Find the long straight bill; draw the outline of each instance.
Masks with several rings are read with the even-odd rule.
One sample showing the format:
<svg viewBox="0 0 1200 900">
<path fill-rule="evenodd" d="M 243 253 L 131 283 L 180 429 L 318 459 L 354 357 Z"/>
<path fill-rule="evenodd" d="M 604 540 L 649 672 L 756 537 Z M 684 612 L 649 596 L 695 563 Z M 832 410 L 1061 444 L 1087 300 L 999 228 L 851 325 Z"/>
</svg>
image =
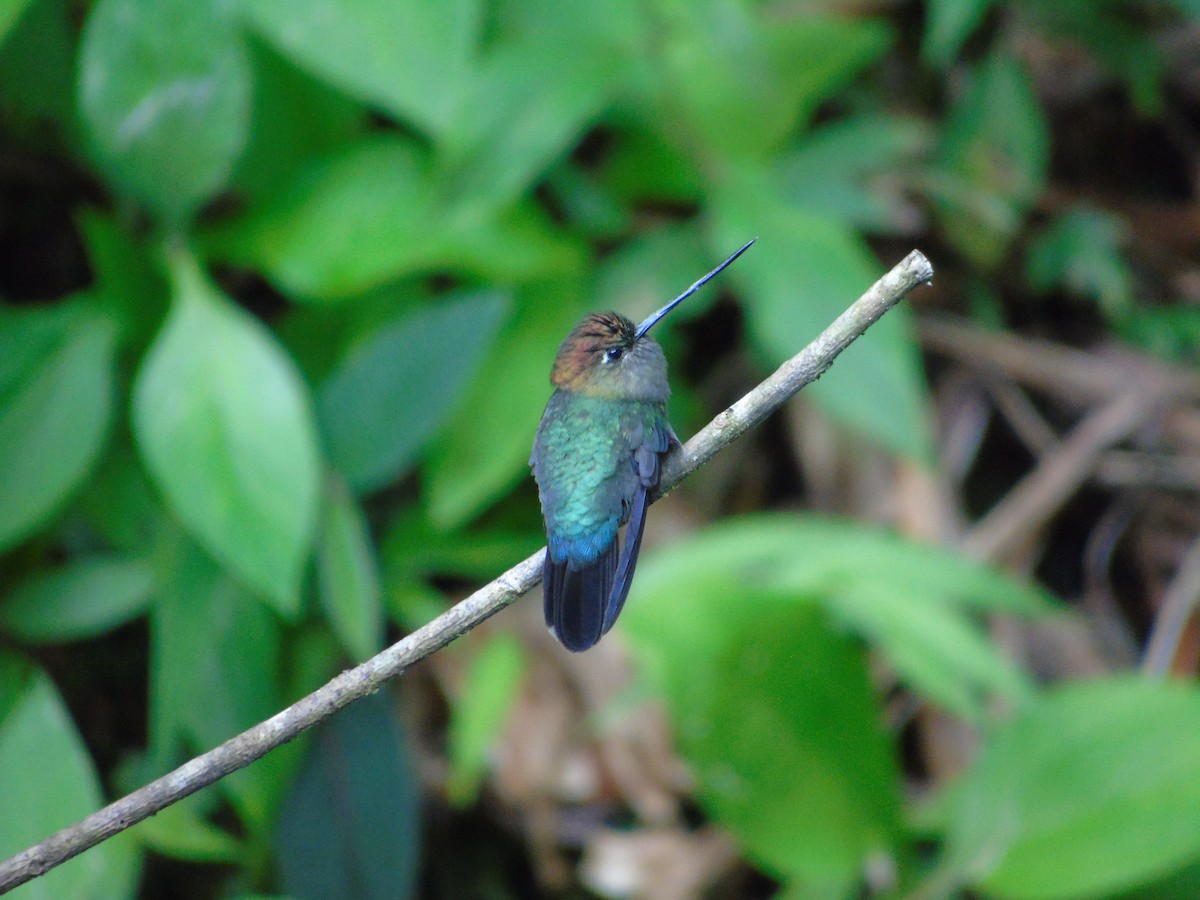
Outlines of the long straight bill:
<svg viewBox="0 0 1200 900">
<path fill-rule="evenodd" d="M 692 295 L 732 263 L 750 247 L 758 238 L 754 238 L 748 242 L 715 268 L 695 282 L 684 292 L 644 320 L 636 329 L 635 340 L 642 338 L 655 324 L 681 302 Z"/>
</svg>

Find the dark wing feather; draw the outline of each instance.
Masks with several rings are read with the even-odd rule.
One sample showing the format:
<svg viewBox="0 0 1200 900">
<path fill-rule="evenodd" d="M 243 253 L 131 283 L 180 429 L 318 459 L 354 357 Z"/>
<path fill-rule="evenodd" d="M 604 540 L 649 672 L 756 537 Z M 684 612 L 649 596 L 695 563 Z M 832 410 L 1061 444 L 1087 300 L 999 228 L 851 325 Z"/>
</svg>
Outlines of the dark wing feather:
<svg viewBox="0 0 1200 900">
<path fill-rule="evenodd" d="M 649 502 L 649 494 L 658 487 L 660 478 L 662 457 L 677 441 L 671 429 L 654 428 L 647 441 L 634 452 L 633 467 L 638 480 L 638 485 L 635 491 L 621 556 L 605 612 L 602 634 L 607 633 L 615 622 L 629 593 L 640 549 Z"/>
<path fill-rule="evenodd" d="M 548 551 L 544 568 L 544 613 L 547 626 L 567 649 L 576 652 L 585 650 L 597 643 L 606 629 L 606 607 L 611 593 L 618 560 L 618 542 L 614 540 L 593 563 L 577 568 L 567 561 L 553 562 Z"/>
<path fill-rule="evenodd" d="M 628 524 L 620 561 L 606 606 L 602 634 L 607 633 L 615 622 L 623 606 L 629 592 L 640 548 L 648 505 L 649 488 L 641 487 L 635 493 L 633 507 Z"/>
</svg>

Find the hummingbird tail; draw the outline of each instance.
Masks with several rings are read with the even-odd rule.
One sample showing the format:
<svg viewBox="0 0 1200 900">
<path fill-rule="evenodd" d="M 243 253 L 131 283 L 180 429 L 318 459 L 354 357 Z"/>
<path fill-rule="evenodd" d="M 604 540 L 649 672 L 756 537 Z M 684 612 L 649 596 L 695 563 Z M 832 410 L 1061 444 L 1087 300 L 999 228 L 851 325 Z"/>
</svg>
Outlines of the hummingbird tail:
<svg viewBox="0 0 1200 900">
<path fill-rule="evenodd" d="M 555 562 L 547 551 L 544 569 L 544 612 L 547 626 L 567 649 L 576 652 L 586 650 L 596 644 L 605 631 L 606 610 L 613 587 L 618 558 L 618 542 L 614 539 L 595 561 L 578 568 L 567 561 Z"/>
</svg>

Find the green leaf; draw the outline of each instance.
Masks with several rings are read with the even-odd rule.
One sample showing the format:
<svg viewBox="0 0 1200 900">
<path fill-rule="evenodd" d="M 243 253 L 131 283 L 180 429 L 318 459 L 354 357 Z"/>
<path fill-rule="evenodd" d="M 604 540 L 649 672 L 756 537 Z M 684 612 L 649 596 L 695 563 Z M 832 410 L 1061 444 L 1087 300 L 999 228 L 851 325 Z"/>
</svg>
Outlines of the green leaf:
<svg viewBox="0 0 1200 900">
<path fill-rule="evenodd" d="M 429 517 L 435 526 L 446 530 L 462 524 L 500 497 L 504 490 L 528 472 L 528 460 L 539 417 L 549 395 L 548 376 L 555 349 L 583 311 L 578 303 L 576 282 L 557 281 L 526 289 L 518 297 L 517 312 L 501 331 L 481 367 L 488 376 L 475 379 L 461 404 L 431 451 L 424 473 Z"/>
<path fill-rule="evenodd" d="M 26 137 L 42 148 L 47 138 L 54 144 L 78 147 L 82 141 L 75 100 L 76 88 L 75 81 L 78 29 L 77 10 L 69 0 L 40 0 L 30 5 L 10 23 L 11 28 L 0 51 L 0 88 L 8 143 Z"/>
<path fill-rule="evenodd" d="M 673 108 L 670 118 L 659 115 L 660 121 L 678 122 L 679 114 L 673 110 L 681 106 L 685 122 L 692 126 L 697 151 L 706 154 L 717 152 L 729 158 L 768 155 L 855 75 L 882 55 L 890 41 L 890 31 L 881 22 L 780 14 L 768 23 L 748 5 L 717 1 L 673 5 L 660 51 L 668 74 L 669 93 L 661 101 Z"/>
<path fill-rule="evenodd" d="M 407 275 L 445 268 L 461 268 L 485 281 L 520 280 L 579 269 L 583 255 L 578 238 L 558 233 L 535 203 L 526 203 L 470 219 L 435 194 L 435 181 L 424 153 L 410 139 L 382 136 L 367 139 L 310 164 L 275 199 L 245 217 L 206 235 L 206 250 L 210 255 L 262 271 L 301 302 L 350 303 L 363 293 Z"/>
<path fill-rule="evenodd" d="M 389 527 L 381 540 L 380 555 L 384 569 L 385 593 L 390 594 L 413 582 L 432 576 L 446 576 L 476 580 L 493 576 L 496 571 L 530 555 L 544 544 L 544 536 L 536 515 L 527 518 L 528 531 L 501 524 L 472 530 L 445 531 L 434 528 L 419 507 L 405 507 Z"/>
<path fill-rule="evenodd" d="M 1034 238 L 1029 247 L 1026 262 L 1026 271 L 1030 286 L 1039 291 L 1046 292 L 1060 287 L 1075 295 L 1094 299 L 1108 318 L 1117 320 L 1130 312 L 1133 302 L 1133 275 L 1120 247 L 1127 236 L 1123 221 L 1102 211 L 1074 209 L 1058 217 Z"/>
<path fill-rule="evenodd" d="M 660 227 L 636 236 L 605 257 L 597 266 L 594 296 L 587 304 L 590 309 L 621 309 L 632 321 L 639 321 L 678 294 L 715 264 L 696 223 L 688 222 Z M 709 288 L 697 294 L 671 314 L 672 324 L 700 316 L 716 302 L 721 290 Z M 658 340 L 666 340 L 660 333 Z"/>
<path fill-rule="evenodd" d="M 405 733 L 390 696 L 377 693 L 361 699 L 322 724 L 283 804 L 274 841 L 283 890 L 298 897 L 320 897 L 332 900 L 402 900 L 416 896 L 420 856 L 419 788 L 413 773 Z"/>
<path fill-rule="evenodd" d="M 144 245 L 138 242 L 114 220 L 93 210 L 85 210 L 79 217 L 79 225 L 87 246 L 88 260 L 95 280 L 89 294 L 115 321 L 119 330 L 119 340 L 123 348 L 130 345 L 140 349 L 148 344 L 168 311 L 169 288 L 160 267 L 152 260 Z"/>
<path fill-rule="evenodd" d="M 988 269 L 998 265 L 1045 182 L 1049 156 L 1048 127 L 1029 79 L 1019 62 L 1007 53 L 996 52 L 979 67 L 966 93 L 955 106 L 944 128 L 935 168 L 928 181 L 927 190 L 940 216 L 943 232 L 953 245 L 978 265 Z"/>
<path fill-rule="evenodd" d="M 467 224 L 482 220 L 515 201 L 533 181 L 577 142 L 613 95 L 622 70 L 613 55 L 590 43 L 568 47 L 555 35 L 530 39 L 505 41 L 492 49 L 450 123 L 440 157 L 439 183 L 448 186 L 451 194 L 444 200 Z"/>
<path fill-rule="evenodd" d="M 925 29 L 921 50 L 922 59 L 929 65 L 949 66 L 965 41 L 980 24 L 995 0 L 931 0 L 927 5 Z"/>
<path fill-rule="evenodd" d="M 99 0 L 90 10 L 84 27 L 80 57 L 79 104 L 97 159 L 116 182 L 170 225 L 179 225 L 224 183 L 246 139 L 251 87 L 248 61 L 239 36 L 217 3 L 188 0 Z"/>
<path fill-rule="evenodd" d="M 342 645 L 354 660 L 364 660 L 379 651 L 383 637 L 383 618 L 376 558 L 365 518 L 362 511 L 339 478 L 331 476 L 326 479 L 325 503 L 317 545 L 317 570 L 320 602 Z"/>
<path fill-rule="evenodd" d="M 698 778 L 700 802 L 716 822 L 733 833 L 750 857 L 776 876 L 793 877 L 829 887 L 854 880 L 868 855 L 890 849 L 898 831 L 899 778 L 860 647 L 851 638 L 834 631 L 823 612 L 807 603 L 783 603 L 754 588 L 735 590 L 693 582 L 682 588 L 654 591 L 654 603 L 631 603 L 622 621 L 642 666 L 671 708 L 682 752 Z"/>
<path fill-rule="evenodd" d="M 461 399 L 506 313 L 506 299 L 495 293 L 468 293 L 401 317 L 358 343 L 320 387 L 319 408 L 333 463 L 355 490 L 362 492 L 378 489 L 403 474 Z"/>
<path fill-rule="evenodd" d="M 246 149 L 231 175 L 231 183 L 240 196 L 252 203 L 260 203 L 282 191 L 312 159 L 326 155 L 349 143 L 363 132 L 368 113 L 361 104 L 295 67 L 269 47 L 258 41 L 251 41 L 249 46 L 254 86 Z"/>
<path fill-rule="evenodd" d="M 155 537 L 167 515 L 138 459 L 127 435 L 122 435 L 89 479 L 76 508 L 88 524 L 107 546 L 129 557 L 140 557 L 146 553 L 146 548 L 153 546 Z"/>
<path fill-rule="evenodd" d="M 879 647 L 900 676 L 916 690 L 944 708 L 968 720 L 979 720 L 986 714 L 990 697 L 1000 696 L 1011 702 L 1026 702 L 1032 694 L 1032 685 L 1027 676 L 1001 653 L 977 622 L 947 602 L 931 601 L 922 584 L 899 583 L 889 586 L 879 581 L 864 581 L 830 594 L 827 601 L 839 619 Z"/>
<path fill-rule="evenodd" d="M 463 687 L 452 708 L 448 734 L 448 751 L 450 770 L 446 785 L 451 802 L 458 806 L 467 806 L 474 802 L 487 769 L 488 755 L 494 742 L 507 721 L 525 675 L 526 663 L 520 640 L 509 634 L 497 634 L 489 638 L 472 660 L 466 673 Z"/>
<path fill-rule="evenodd" d="M 433 135 L 442 133 L 472 73 L 472 62 L 484 15 L 479 0 L 447 0 L 433 4 L 417 0 L 361 0 L 348 4 L 331 4 L 318 0 L 243 0 L 241 7 L 248 24 L 294 62 L 351 95 L 411 123 Z"/>
<path fill-rule="evenodd" d="M 112 413 L 114 329 L 110 321 L 79 302 L 50 307 L 13 311 L 0 307 L 0 549 L 9 547 L 47 523 L 52 514 L 81 483 L 102 448 Z"/>
<path fill-rule="evenodd" d="M 910 681 L 913 687 L 946 707 L 974 719 L 983 716 L 990 696 L 1000 695 L 1015 703 L 1030 696 L 1029 682 L 994 646 L 970 615 L 978 609 L 1029 615 L 1046 612 L 1052 607 L 1044 596 L 945 550 L 919 545 L 853 523 L 810 517 L 776 515 L 729 520 L 642 562 L 630 600 L 630 608 L 638 606 L 638 596 L 653 596 L 657 607 L 696 594 L 770 596 L 776 603 L 822 604 L 837 621 L 876 643 L 902 677 Z M 696 628 L 704 628 L 705 608 L 695 603 Z M 724 613 L 715 608 L 709 612 L 716 627 Z"/>
<path fill-rule="evenodd" d="M 77 560 L 57 569 L 41 570 L 15 587 L 0 603 L 0 626 L 18 639 L 35 643 L 54 643 L 90 638 L 110 630 L 144 613 L 155 585 L 151 566 L 142 560 L 113 557 L 94 557 Z"/>
<path fill-rule="evenodd" d="M 1061 687 L 996 729 L 958 789 L 958 799 L 948 838 L 948 863 L 989 896 L 1042 900 L 1106 896 L 1172 870 L 1200 855 L 1200 695 L 1195 686 L 1157 682 L 1126 676 Z"/>
<path fill-rule="evenodd" d="M 923 121 L 895 116 L 860 115 L 824 125 L 807 133 L 794 149 L 780 156 L 776 167 L 786 200 L 809 213 L 840 219 L 859 228 L 880 232 L 911 231 L 914 214 L 903 192 L 909 188 L 904 175 L 927 148 L 934 133 Z"/>
<path fill-rule="evenodd" d="M 207 549 L 246 583 L 268 597 L 282 614 L 293 617 L 299 609 L 299 582 L 315 528 L 319 472 L 315 429 L 305 387 L 292 363 L 261 324 L 236 307 L 207 281 L 192 258 L 179 253 L 172 257 L 173 310 L 138 373 L 133 394 L 133 425 L 138 444 L 153 478 L 173 511 Z"/>
<path fill-rule="evenodd" d="M 657 127 L 662 120 L 651 114 L 648 122 L 629 125 L 611 135 L 612 146 L 605 155 L 603 173 L 610 192 L 627 205 L 649 201 L 656 201 L 689 206 L 696 203 L 702 195 L 704 179 L 684 150 L 672 138 L 677 136 L 658 133 Z"/>
<path fill-rule="evenodd" d="M 1115 324 L 1118 334 L 1124 339 L 1141 347 L 1150 353 L 1171 361 L 1194 365 L 1200 360 L 1200 308 L 1187 305 L 1135 309 L 1130 311 Z"/>
<path fill-rule="evenodd" d="M 274 714 L 281 708 L 280 671 L 280 625 L 269 609 L 227 576 L 210 558 L 178 531 L 169 531 L 162 541 L 156 574 L 160 595 L 151 612 L 150 704 L 149 717 L 151 767 L 162 771 L 176 765 L 181 748 L 197 752 L 212 748 Z M 284 776 L 295 751 L 275 752 L 254 766 L 231 774 L 219 783 L 250 830 L 264 828 L 277 806 Z"/>
<path fill-rule="evenodd" d="M 95 769 L 61 699 L 48 676 L 12 655 L 0 653 L 0 693 L 0 712 L 7 711 L 0 723 L 0 796 L 4 796 L 5 815 L 0 816 L 0 858 L 8 858 L 98 809 L 104 801 Z M 138 862 L 135 847 L 127 835 L 117 835 L 79 858 L 67 861 L 13 894 L 14 898 L 65 897 L 95 900 L 134 896 Z"/>
<path fill-rule="evenodd" d="M 749 236 L 762 236 L 750 255 L 728 274 L 734 281 L 747 286 L 743 296 L 747 310 L 750 336 L 769 366 L 779 366 L 815 338 L 877 279 L 880 269 L 862 240 L 838 219 L 809 213 L 786 203 L 776 176 L 751 167 L 729 168 L 712 201 L 719 247 L 737 246 Z M 931 458 L 926 388 L 909 312 L 904 305 L 892 309 L 869 332 L 840 355 L 829 373 L 806 390 L 834 419 L 856 429 L 891 450 L 923 462 Z"/>
<path fill-rule="evenodd" d="M 206 821 L 186 803 L 176 802 L 135 826 L 132 833 L 145 846 L 164 856 L 191 862 L 236 863 L 240 862 L 242 849 L 237 839 L 224 830 Z"/>
<path fill-rule="evenodd" d="M 215 253 L 233 261 L 261 269 L 300 300 L 343 298 L 431 263 L 436 235 L 429 222 L 435 217 L 429 168 L 422 151 L 408 138 L 381 136 L 362 141 L 311 163 L 274 200 L 248 218 L 215 235 Z"/>
<path fill-rule="evenodd" d="M 19 20 L 29 4 L 31 0 L 3 0 L 0 4 L 0 48 L 8 37 L 14 26 Z"/>
</svg>

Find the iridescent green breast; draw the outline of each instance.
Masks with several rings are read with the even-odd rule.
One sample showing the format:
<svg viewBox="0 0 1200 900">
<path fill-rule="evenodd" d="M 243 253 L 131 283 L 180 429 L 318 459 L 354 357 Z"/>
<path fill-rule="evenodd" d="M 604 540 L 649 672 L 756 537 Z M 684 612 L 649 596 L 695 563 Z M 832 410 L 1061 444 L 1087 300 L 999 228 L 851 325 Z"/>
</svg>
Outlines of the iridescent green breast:
<svg viewBox="0 0 1200 900">
<path fill-rule="evenodd" d="M 619 526 L 628 516 L 629 506 L 638 484 L 632 461 L 636 448 L 651 443 L 655 452 L 665 452 L 668 429 L 664 403 L 604 399 L 560 390 L 551 397 L 538 430 L 530 463 L 538 484 L 552 557 L 581 563 L 592 560 L 614 540 Z"/>
</svg>

